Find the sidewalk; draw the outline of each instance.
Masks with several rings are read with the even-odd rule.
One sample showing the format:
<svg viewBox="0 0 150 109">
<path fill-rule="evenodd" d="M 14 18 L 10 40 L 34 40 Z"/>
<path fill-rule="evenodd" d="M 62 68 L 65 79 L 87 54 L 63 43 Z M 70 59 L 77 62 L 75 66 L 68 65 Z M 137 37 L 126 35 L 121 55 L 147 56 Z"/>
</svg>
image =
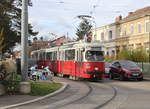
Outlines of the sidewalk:
<svg viewBox="0 0 150 109">
<path fill-rule="evenodd" d="M 4 96 L 0 96 L 0 108 L 1 109 L 1 107 L 5 107 L 6 106 L 20 103 L 31 100 L 38 98 L 40 96 L 36 96 L 24 95 L 6 95 Z"/>
<path fill-rule="evenodd" d="M 150 75 L 146 74 L 144 76 L 144 80 L 146 80 L 150 81 Z"/>
<path fill-rule="evenodd" d="M 64 84 L 63 87 L 56 91 L 45 96 L 37 96 L 23 95 L 8 95 L 0 96 L 0 109 L 8 109 L 5 107 L 9 107 L 10 105 L 10 107 L 16 105 L 21 105 L 25 103 L 26 105 L 26 103 L 30 103 L 31 101 L 31 103 L 36 101 L 44 99 L 44 98 L 52 96 L 62 92 L 63 91 L 64 91 L 68 84 L 60 82 L 63 84 Z M 59 82 L 61 81 L 56 81 Z"/>
</svg>

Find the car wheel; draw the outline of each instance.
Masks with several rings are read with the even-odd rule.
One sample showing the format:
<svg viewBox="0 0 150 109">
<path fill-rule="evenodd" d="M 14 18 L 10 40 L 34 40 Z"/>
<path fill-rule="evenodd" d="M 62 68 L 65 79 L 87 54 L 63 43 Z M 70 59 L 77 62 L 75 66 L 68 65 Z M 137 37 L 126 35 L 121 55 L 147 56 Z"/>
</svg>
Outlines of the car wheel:
<svg viewBox="0 0 150 109">
<path fill-rule="evenodd" d="M 112 80 L 113 78 L 113 77 L 112 73 L 109 73 L 109 79 Z"/>
<path fill-rule="evenodd" d="M 136 79 L 139 81 L 142 81 L 143 79 L 143 77 L 141 78 Z"/>
</svg>

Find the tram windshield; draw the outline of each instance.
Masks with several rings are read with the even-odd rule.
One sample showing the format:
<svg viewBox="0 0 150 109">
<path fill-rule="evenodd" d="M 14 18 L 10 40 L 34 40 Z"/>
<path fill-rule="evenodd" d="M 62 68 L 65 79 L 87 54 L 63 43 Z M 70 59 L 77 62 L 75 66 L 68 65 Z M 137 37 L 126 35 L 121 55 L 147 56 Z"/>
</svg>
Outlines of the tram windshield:
<svg viewBox="0 0 150 109">
<path fill-rule="evenodd" d="M 86 52 L 85 57 L 87 61 L 103 61 L 104 59 L 103 52 L 101 51 L 90 51 L 90 50 Z"/>
</svg>

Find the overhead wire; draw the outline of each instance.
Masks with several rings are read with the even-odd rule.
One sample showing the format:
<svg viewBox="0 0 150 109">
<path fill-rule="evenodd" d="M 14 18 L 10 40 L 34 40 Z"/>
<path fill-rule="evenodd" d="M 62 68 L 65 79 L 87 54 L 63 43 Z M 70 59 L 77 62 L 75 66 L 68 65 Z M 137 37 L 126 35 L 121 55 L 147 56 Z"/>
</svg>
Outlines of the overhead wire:
<svg viewBox="0 0 150 109">
<path fill-rule="evenodd" d="M 92 15 L 98 6 L 98 5 L 100 1 L 101 0 L 97 0 L 97 1 L 93 6 L 92 4 L 92 8 L 90 12 L 90 15 Z"/>
</svg>

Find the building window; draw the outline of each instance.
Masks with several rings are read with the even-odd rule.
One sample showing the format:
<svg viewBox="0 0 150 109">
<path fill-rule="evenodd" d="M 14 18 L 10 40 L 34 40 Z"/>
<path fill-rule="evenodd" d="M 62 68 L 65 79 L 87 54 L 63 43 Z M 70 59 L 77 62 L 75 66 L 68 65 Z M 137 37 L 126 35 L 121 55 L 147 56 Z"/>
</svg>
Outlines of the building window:
<svg viewBox="0 0 150 109">
<path fill-rule="evenodd" d="M 109 53 L 108 50 L 106 55 L 109 56 Z"/>
<path fill-rule="evenodd" d="M 123 36 L 126 36 L 126 26 L 124 26 L 123 32 Z"/>
<path fill-rule="evenodd" d="M 138 33 L 141 33 L 141 24 L 142 23 L 138 22 Z"/>
<path fill-rule="evenodd" d="M 103 42 L 104 38 L 104 32 L 102 32 L 101 35 L 101 39 Z"/>
<path fill-rule="evenodd" d="M 117 37 L 120 37 L 121 35 L 121 27 L 118 27 L 117 30 L 117 35 L 118 33 Z"/>
<path fill-rule="evenodd" d="M 111 56 L 114 57 L 115 55 L 115 51 L 113 49 L 112 52 Z"/>
<path fill-rule="evenodd" d="M 126 49 L 127 47 L 127 45 L 123 45 L 122 48 L 122 49 Z"/>
<path fill-rule="evenodd" d="M 129 49 L 133 49 L 134 48 L 134 44 L 130 44 L 129 47 Z"/>
<path fill-rule="evenodd" d="M 149 25 L 150 25 L 148 20 L 146 20 L 145 23 L 145 32 L 149 32 Z"/>
<path fill-rule="evenodd" d="M 109 34 L 109 39 L 112 39 L 112 31 L 110 29 Z"/>
<path fill-rule="evenodd" d="M 149 48 L 149 42 L 145 42 L 144 45 L 145 48 Z"/>
<path fill-rule="evenodd" d="M 131 34 L 135 33 L 134 32 L 134 25 L 132 23 L 130 26 Z"/>
<path fill-rule="evenodd" d="M 136 48 L 141 48 L 142 46 L 142 44 L 141 43 L 137 43 L 136 46 Z"/>
</svg>

